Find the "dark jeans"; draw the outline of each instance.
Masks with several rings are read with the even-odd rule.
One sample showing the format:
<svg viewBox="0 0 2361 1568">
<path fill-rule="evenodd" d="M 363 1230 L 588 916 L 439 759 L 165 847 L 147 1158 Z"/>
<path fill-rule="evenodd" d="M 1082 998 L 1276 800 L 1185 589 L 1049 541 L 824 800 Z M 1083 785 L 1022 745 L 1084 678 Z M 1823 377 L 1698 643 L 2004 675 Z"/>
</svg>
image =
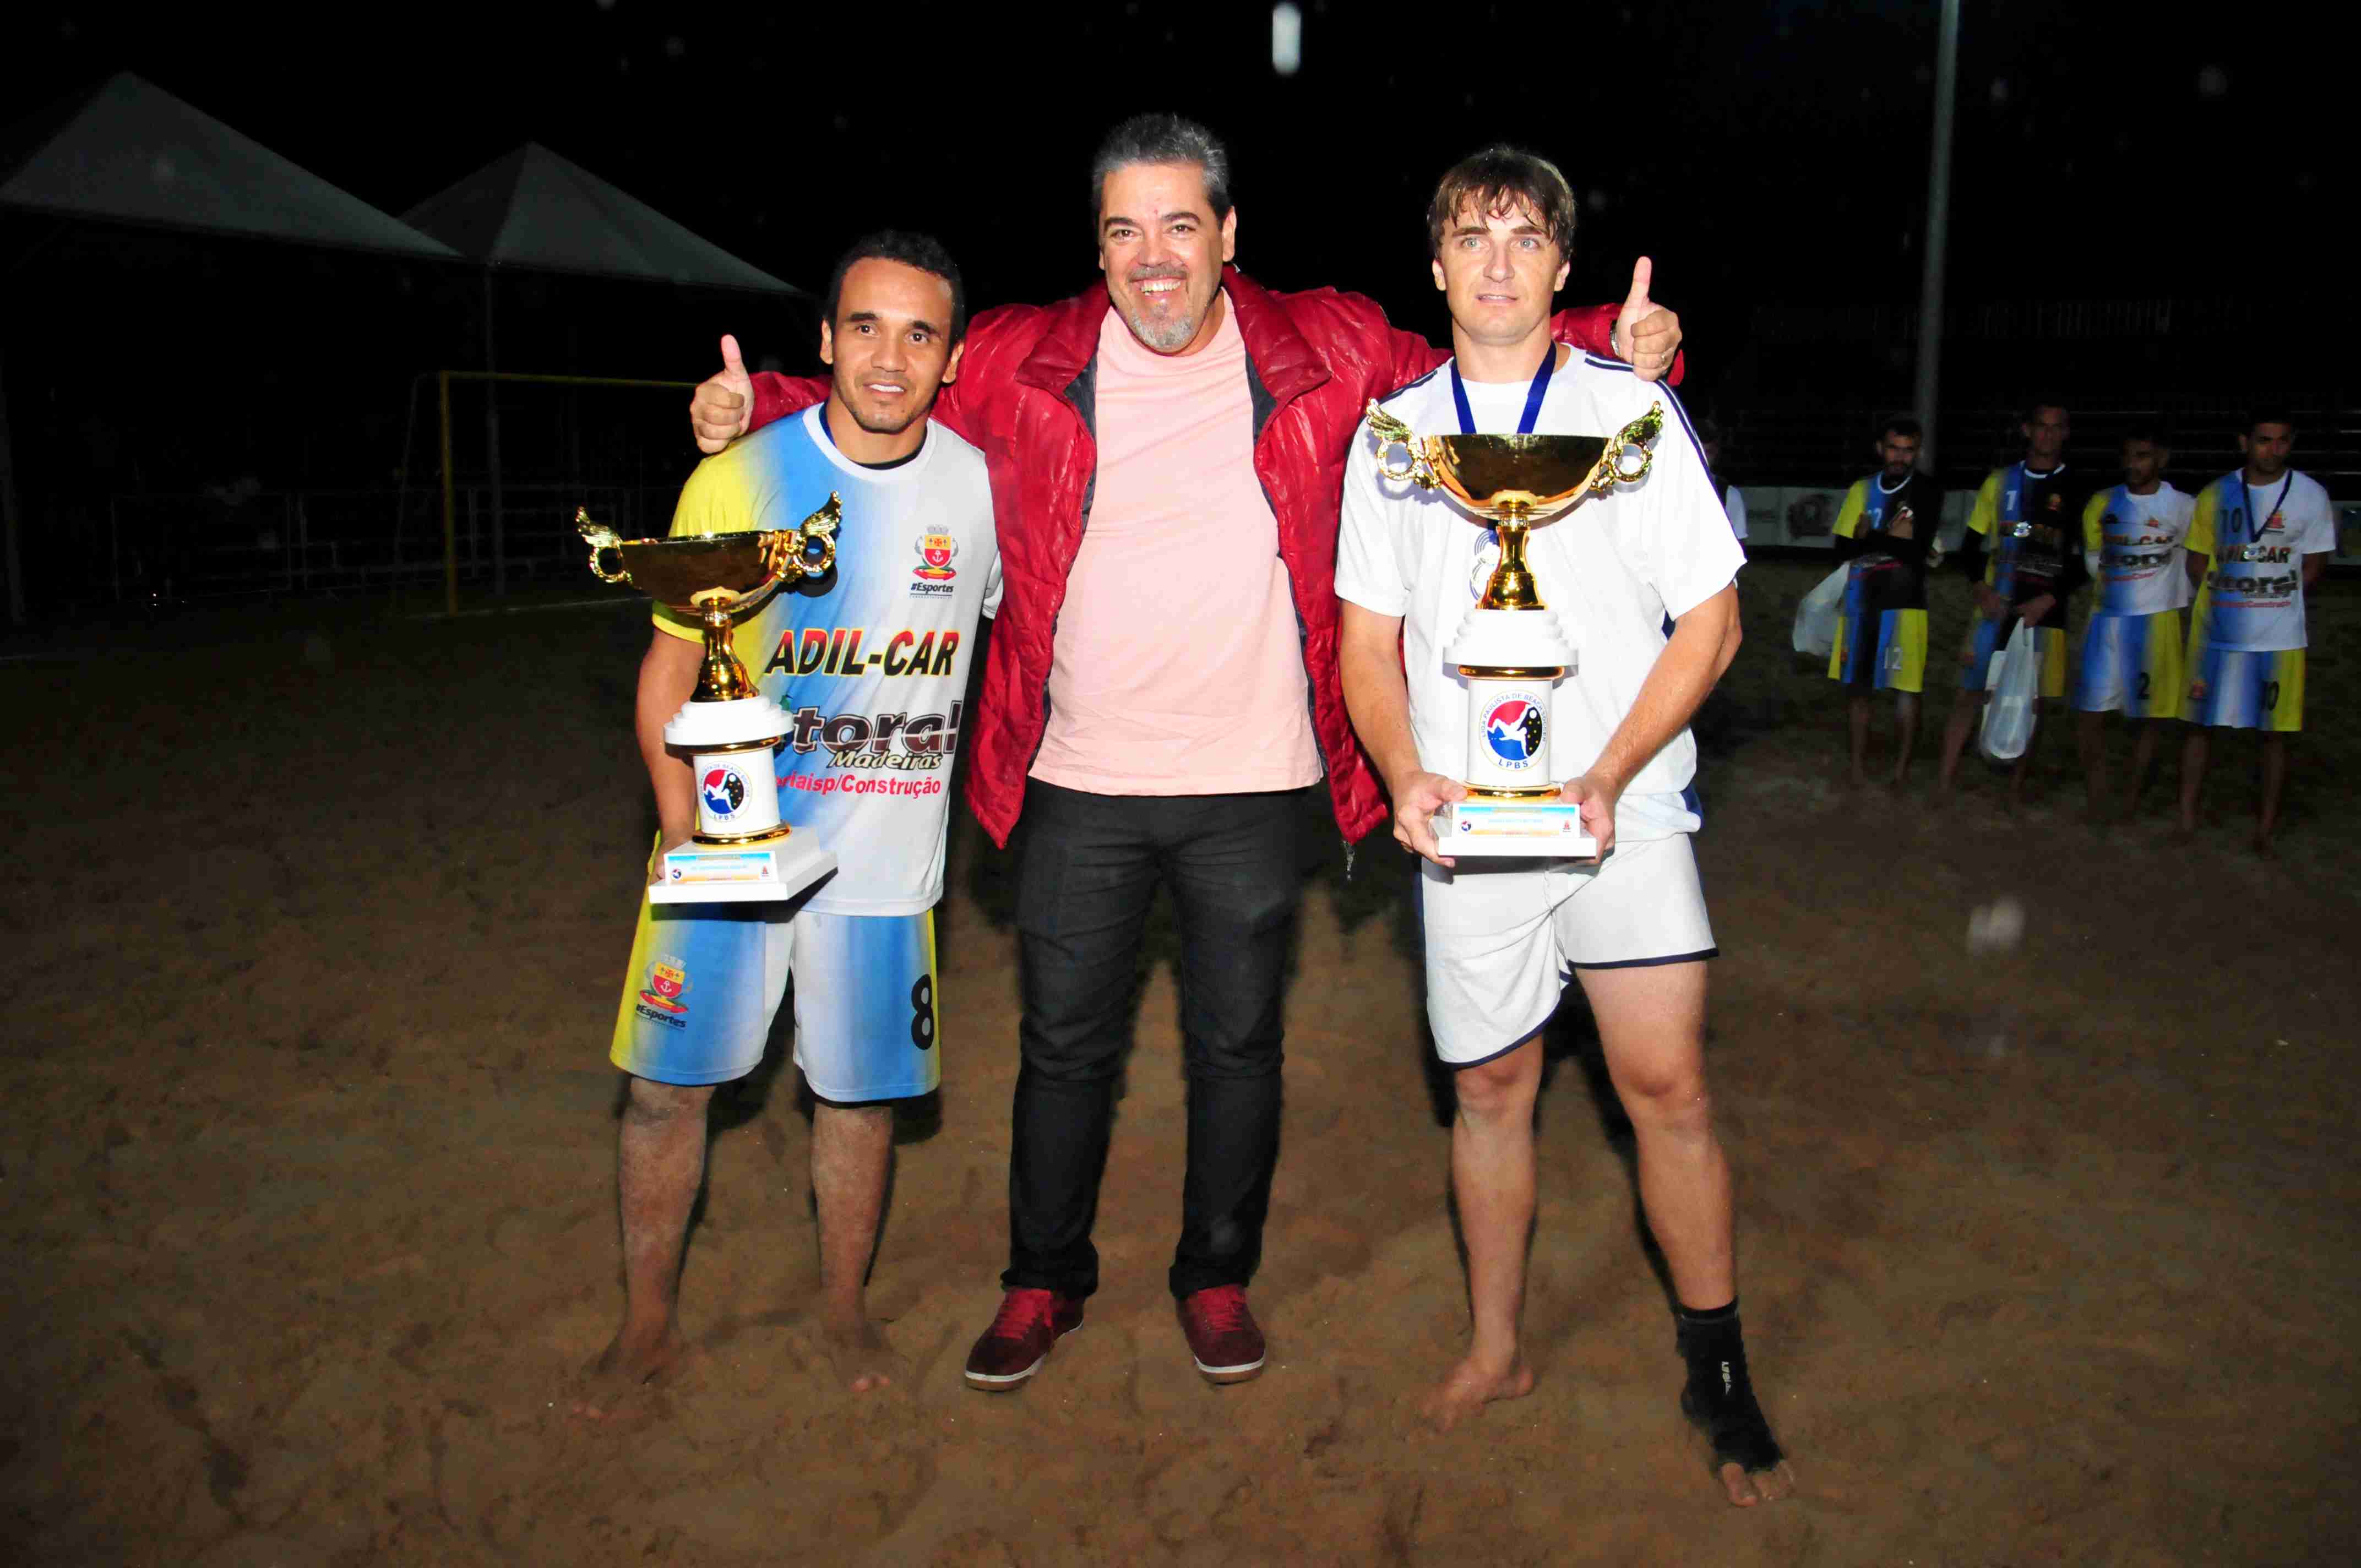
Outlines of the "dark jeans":
<svg viewBox="0 0 2361 1568">
<path fill-rule="evenodd" d="M 1180 932 L 1180 992 L 1189 1090 L 1188 1150 L 1180 1236 L 1168 1281 L 1175 1296 L 1248 1280 L 1257 1265 L 1277 1153 L 1281 1102 L 1281 979 L 1301 890 L 1297 839 L 1304 791 L 1191 796 L 1115 796 L 1080 792 L 1033 781 L 1027 792 L 1017 911 L 1022 962 L 1022 1064 L 1015 1095 L 1010 1189 L 1011 1261 L 1003 1284 L 1087 1297 L 1098 1288 L 1098 1255 L 1090 1240 L 1124 1058 L 1146 917 L 1159 880 L 1173 891 Z"/>
</svg>

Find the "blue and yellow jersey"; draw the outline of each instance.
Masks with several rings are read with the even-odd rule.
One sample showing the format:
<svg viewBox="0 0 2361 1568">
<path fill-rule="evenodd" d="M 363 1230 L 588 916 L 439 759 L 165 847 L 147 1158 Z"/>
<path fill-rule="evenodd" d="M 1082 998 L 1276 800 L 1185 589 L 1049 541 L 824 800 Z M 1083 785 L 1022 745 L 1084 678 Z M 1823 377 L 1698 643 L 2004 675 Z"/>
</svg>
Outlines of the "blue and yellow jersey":
<svg viewBox="0 0 2361 1568">
<path fill-rule="evenodd" d="M 1848 490 L 1832 526 L 1834 539 L 1851 543 L 1837 544 L 1839 554 L 1855 553 L 1871 558 L 1865 565 L 1880 576 L 1871 595 L 1877 609 L 1926 609 L 1925 564 L 1941 524 L 1942 493 L 1930 478 L 1914 472 L 1898 485 L 1889 485 L 1882 472 L 1856 481 Z M 1906 526 L 1907 538 L 1893 531 Z"/>
<path fill-rule="evenodd" d="M 2094 614 L 2139 616 L 2178 609 L 2189 602 L 2188 578 L 2183 565 L 2183 550 L 2195 504 L 2193 498 L 2163 482 L 2149 495 L 2135 495 L 2123 485 L 2092 496 L 2083 510 L 2084 548 L 2099 580 Z"/>
<path fill-rule="evenodd" d="M 2302 574 L 2305 555 L 2333 552 L 2335 546 L 2334 517 L 2325 489 L 2308 476 L 2290 470 L 2279 484 L 2249 487 L 2239 471 L 2213 481 L 2198 496 L 2187 538 L 2187 551 L 2208 558 L 2209 565 L 2192 618 L 2191 666 L 2196 667 L 2195 652 L 2209 646 L 2246 652 L 2273 652 L 2303 648 L 2307 642 Z"/>
<path fill-rule="evenodd" d="M 890 467 L 868 468 L 843 456 L 826 432 L 823 405 L 766 426 L 698 465 L 682 493 L 671 532 L 674 536 L 794 528 L 837 493 L 842 504 L 835 567 L 827 574 L 783 590 L 733 630 L 734 649 L 763 693 L 789 711 L 793 729 L 775 754 L 781 818 L 838 855 L 840 870 L 807 901 L 814 912 L 845 915 L 906 915 L 930 907 L 940 896 L 950 776 L 979 616 L 996 609 L 1002 579 L 983 455 L 941 425 L 930 425 L 918 454 Z M 695 619 L 658 605 L 653 617 L 659 630 L 693 641 L 702 637 Z"/>
<path fill-rule="evenodd" d="M 2064 627 L 2064 598 L 2088 576 L 2082 554 L 2082 506 L 2073 504 L 2075 481 L 2065 465 L 2037 474 L 2021 462 L 1990 474 L 1980 488 L 1967 525 L 1971 546 L 1984 549 L 1983 580 L 2014 606 L 2046 594 L 2059 600 L 2041 624 Z"/>
</svg>

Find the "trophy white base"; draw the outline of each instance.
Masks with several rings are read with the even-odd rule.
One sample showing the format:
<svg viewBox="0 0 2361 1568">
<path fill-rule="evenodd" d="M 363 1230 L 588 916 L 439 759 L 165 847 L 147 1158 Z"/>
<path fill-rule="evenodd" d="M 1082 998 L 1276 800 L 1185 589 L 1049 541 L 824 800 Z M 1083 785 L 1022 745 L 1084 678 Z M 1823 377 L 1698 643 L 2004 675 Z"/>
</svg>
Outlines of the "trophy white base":
<svg viewBox="0 0 2361 1568">
<path fill-rule="evenodd" d="M 1546 801 L 1532 803 L 1465 800 L 1449 803 L 1431 821 L 1440 852 L 1447 857 L 1543 857 L 1588 858 L 1598 853 L 1595 839 L 1583 830 L 1577 805 Z"/>
<path fill-rule="evenodd" d="M 662 856 L 661 879 L 648 888 L 648 898 L 653 904 L 782 901 L 795 897 L 835 870 L 838 862 L 834 853 L 795 836 L 763 843 L 735 846 L 685 845 Z"/>
<path fill-rule="evenodd" d="M 1575 673 L 1576 652 L 1555 614 L 1545 609 L 1487 609 L 1480 607 L 1468 611 L 1444 656 L 1454 664 L 1523 668 L 1562 666 L 1569 675 Z"/>
</svg>

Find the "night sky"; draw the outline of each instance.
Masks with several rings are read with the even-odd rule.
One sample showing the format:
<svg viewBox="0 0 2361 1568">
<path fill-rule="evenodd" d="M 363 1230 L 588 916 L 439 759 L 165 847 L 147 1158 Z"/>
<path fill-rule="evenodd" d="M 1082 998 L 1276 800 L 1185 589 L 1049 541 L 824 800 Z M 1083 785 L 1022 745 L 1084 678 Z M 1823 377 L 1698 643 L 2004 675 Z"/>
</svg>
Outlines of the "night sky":
<svg viewBox="0 0 2361 1568">
<path fill-rule="evenodd" d="M 1752 5 L 1305 5 L 1302 69 L 1283 80 L 1269 66 L 1269 6 L 1103 5 L 1071 9 L 582 3 L 445 12 L 370 7 L 354 38 L 245 30 L 201 10 L 161 20 L 87 7 L 13 22 L 0 102 L 27 108 L 126 65 L 384 209 L 398 211 L 524 138 L 540 139 L 790 280 L 816 280 L 850 234 L 887 221 L 934 226 L 964 258 L 984 302 L 1066 291 L 1090 269 L 1082 179 L 1096 133 L 1126 112 L 1168 106 L 1202 117 L 1234 142 L 1245 263 L 1281 286 L 1329 281 L 1412 301 L 1422 280 L 1416 208 L 1442 166 L 1487 138 L 1519 139 L 1559 159 L 1591 204 L 1578 280 L 1602 292 L 1642 247 L 1657 255 L 1666 293 L 1718 314 L 1768 291 L 1811 300 L 1915 296 L 1935 54 L 1935 0 Z M 2160 7 L 1968 0 L 1963 28 L 1954 215 L 1961 283 L 2017 292 L 2144 294 L 2250 288 L 2254 271 L 2325 275 L 2324 216 L 2351 142 L 2334 130 L 2345 57 L 2301 31 L 2304 6 L 2209 13 L 2202 26 L 2159 21 Z M 2233 213 L 2253 214 L 2230 245 L 2208 245 L 2200 231 Z"/>
<path fill-rule="evenodd" d="M 1243 267 L 1279 288 L 1332 283 L 1377 295 L 1405 326 L 1446 330 L 1426 272 L 1420 212 L 1439 171 L 1487 139 L 1520 140 L 1562 163 L 1586 203 L 1570 302 L 1620 297 L 1635 254 L 1655 257 L 1658 297 L 1684 313 L 1697 401 L 1885 400 L 1907 391 L 1908 356 L 1889 323 L 1908 321 L 1916 295 L 1936 46 L 1937 0 L 1741 5 L 1304 5 L 1301 71 L 1283 79 L 1271 68 L 1269 6 L 1115 4 L 1078 8 L 671 5 L 581 0 L 579 4 L 306 14 L 305 29 L 260 30 L 221 13 L 22 8 L 0 29 L 0 118 L 16 118 L 129 68 L 379 207 L 397 214 L 526 138 L 543 141 L 761 268 L 814 290 L 848 238 L 884 224 L 934 229 L 962 260 L 975 305 L 1070 294 L 1093 278 L 1085 167 L 1102 130 L 1143 107 L 1194 114 L 1232 141 Z M 2202 301 L 2215 346 L 2064 347 L 2057 374 L 2009 345 L 1962 343 L 1946 360 L 1960 386 L 2087 385 L 2116 403 L 2165 382 L 2156 400 L 2244 400 L 2258 381 L 2335 399 L 2353 314 L 2334 284 L 2336 215 L 2350 204 L 2349 57 L 2308 32 L 2308 7 L 2206 12 L 2202 26 L 2160 20 L 2159 7 L 1970 0 L 1964 9 L 1950 258 L 1954 307 L 2056 300 Z M 382 286 L 449 316 L 445 345 L 427 350 L 421 328 L 372 335 L 369 308 L 292 317 L 284 261 L 203 265 L 213 287 L 251 289 L 241 338 L 176 347 L 172 293 L 188 264 L 143 263 L 172 280 L 137 313 L 102 233 L 17 272 L 37 280 L 93 337 L 90 347 L 19 318 L 7 346 L 19 431 L 88 425 L 81 361 L 197 362 L 231 385 L 350 379 L 379 445 L 408 371 L 470 351 L 465 289 L 408 276 Z M 712 364 L 711 335 L 734 326 L 754 356 L 803 360 L 809 327 L 748 296 L 679 298 L 527 281 L 501 321 L 537 368 L 697 378 Z M 1849 322 L 1823 345 L 1814 321 Z M 342 457 L 306 457 L 307 479 Z"/>
</svg>

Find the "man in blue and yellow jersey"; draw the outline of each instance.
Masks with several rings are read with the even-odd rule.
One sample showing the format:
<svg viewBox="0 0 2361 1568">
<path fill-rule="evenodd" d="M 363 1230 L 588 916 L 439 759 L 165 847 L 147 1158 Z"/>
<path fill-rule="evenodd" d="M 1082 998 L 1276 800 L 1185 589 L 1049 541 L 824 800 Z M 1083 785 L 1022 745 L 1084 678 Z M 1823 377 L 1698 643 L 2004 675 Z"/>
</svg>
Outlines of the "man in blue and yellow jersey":
<svg viewBox="0 0 2361 1568">
<path fill-rule="evenodd" d="M 2180 711 L 2182 632 L 2180 610 L 2190 601 L 2190 583 L 2181 564 L 2195 499 L 2160 477 L 2170 451 L 2157 429 L 2138 425 L 2126 433 L 2122 448 L 2124 483 L 2092 497 L 2083 511 L 2085 561 L 2097 575 L 2097 600 L 2086 628 L 2077 674 L 2074 701 L 2090 817 L 2101 818 L 2107 782 L 2103 714 L 2120 710 L 2136 729 L 2132 777 L 2123 807 L 2125 818 L 2135 815 L 2158 743 L 2155 720 L 2174 719 Z"/>
<path fill-rule="evenodd" d="M 1852 483 L 1833 525 L 1831 543 L 1839 559 L 1851 562 L 1828 676 L 1847 685 L 1850 754 L 1850 781 L 1856 788 L 1867 785 L 1866 762 L 1872 693 L 1890 690 L 1895 694 L 1896 751 L 1889 780 L 1895 788 L 1904 784 L 1915 745 L 1927 650 L 1927 575 L 1941 559 L 1938 539 L 1943 497 L 1933 479 L 1915 468 L 1924 434 L 1918 420 L 1905 413 L 1885 420 L 1876 447 L 1882 471 Z"/>
<path fill-rule="evenodd" d="M 2250 416 L 2238 441 L 2246 460 L 2241 468 L 2211 483 L 2198 497 L 2186 546 L 2189 580 L 2199 585 L 2189 642 L 2187 698 L 2182 712 L 2193 726 L 2184 745 L 2180 810 L 2180 833 L 2194 834 L 2211 728 L 2260 730 L 2260 796 L 2255 849 L 2270 855 L 2287 768 L 2287 736 L 2301 729 L 2307 641 L 2305 590 L 2320 579 L 2335 547 L 2334 516 L 2323 486 L 2289 466 L 2296 428 L 2287 410 L 2265 408 Z"/>
<path fill-rule="evenodd" d="M 682 493 L 675 535 L 794 527 L 835 492 L 843 502 L 836 567 L 778 595 L 734 630 L 738 655 L 794 722 L 774 755 L 781 817 L 838 855 L 838 872 L 790 903 L 642 905 L 610 1057 L 630 1078 L 620 1136 L 620 1185 L 626 1295 L 623 1327 L 589 1370 L 580 1413 L 596 1419 L 675 1366 L 683 1352 L 675 1307 L 690 1212 L 701 1184 L 713 1089 L 755 1068 L 793 970 L 796 1060 L 816 1101 L 810 1155 L 820 1258 L 820 1338 L 840 1376 L 858 1393 L 889 1380 L 895 1361 L 866 1314 L 862 1295 L 888 1190 L 893 1102 L 932 1092 L 939 1080 L 932 908 L 942 893 L 950 780 L 979 617 L 995 609 L 1001 574 L 983 455 L 927 418 L 939 387 L 957 372 L 965 315 L 960 274 L 942 247 L 926 236 L 888 232 L 857 242 L 838 266 L 820 336 L 832 383 L 825 403 L 741 439 L 700 464 Z M 701 659 L 697 623 L 661 607 L 639 680 L 636 730 L 653 788 L 664 849 L 691 834 L 696 780 L 662 729 L 694 690 Z"/>
<path fill-rule="evenodd" d="M 2064 459 L 2071 422 L 2064 407 L 2053 401 L 2031 404 L 2020 426 L 2026 446 L 2022 460 L 1988 476 L 1980 489 L 1962 540 L 1961 566 L 1975 583 L 1977 604 L 1961 655 L 1960 691 L 1947 725 L 1938 785 L 1945 795 L 1952 789 L 1962 753 L 1982 713 L 1994 664 L 2020 623 L 2033 630 L 2041 663 L 2039 692 L 2043 711 L 2054 714 L 2067 692 L 2067 599 L 2089 576 L 2080 523 L 2088 488 Z M 2042 729 L 2039 724 L 2011 771 L 2010 808 L 2018 806 Z"/>
</svg>

